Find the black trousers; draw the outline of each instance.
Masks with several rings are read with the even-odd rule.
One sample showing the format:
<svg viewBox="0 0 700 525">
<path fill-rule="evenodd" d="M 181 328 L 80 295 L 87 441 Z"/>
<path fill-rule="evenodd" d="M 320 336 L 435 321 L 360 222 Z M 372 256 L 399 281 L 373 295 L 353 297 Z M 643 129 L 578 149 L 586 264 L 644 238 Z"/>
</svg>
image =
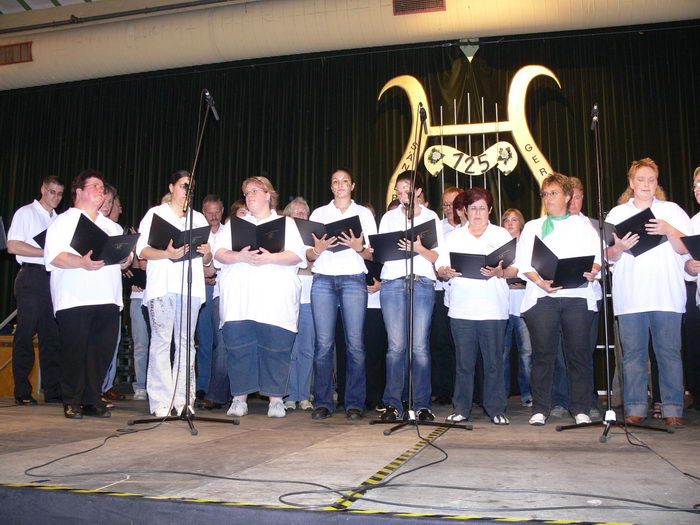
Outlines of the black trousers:
<svg viewBox="0 0 700 525">
<path fill-rule="evenodd" d="M 26 398 L 32 394 L 32 386 L 28 380 L 35 361 L 33 337 L 38 331 L 39 345 L 39 357 L 41 373 L 41 386 L 46 399 L 59 398 L 61 394 L 60 379 L 60 340 L 58 328 L 54 316 L 50 288 L 49 274 L 42 265 L 23 264 L 15 280 L 15 294 L 17 306 L 17 324 L 13 342 L 12 361 L 15 397 Z"/>
<path fill-rule="evenodd" d="M 59 327 L 62 345 L 61 360 L 61 384 L 63 403 L 71 405 L 95 405 L 99 403 L 102 383 L 112 358 L 117 341 L 119 326 L 119 307 L 113 304 L 76 307 L 57 311 L 56 316 Z"/>
<path fill-rule="evenodd" d="M 551 407 L 551 397 L 554 369 L 560 334 L 563 339 L 563 348 L 568 374 L 570 397 L 570 410 L 572 414 L 589 413 L 591 406 L 591 387 L 593 370 L 590 347 L 590 332 L 594 311 L 588 311 L 586 298 L 563 298 L 541 297 L 535 305 L 522 314 L 530 334 L 533 352 L 531 383 L 533 398 L 533 406 L 532 413 L 542 413 L 547 417 Z"/>
<path fill-rule="evenodd" d="M 377 308 L 368 308 L 366 312 L 364 330 L 366 381 L 366 403 L 369 408 L 373 408 L 382 403 L 382 399 L 386 383 L 386 357 L 388 345 L 387 336 L 381 309 Z"/>
<path fill-rule="evenodd" d="M 453 397 L 454 389 L 456 364 L 455 363 L 455 349 L 448 314 L 448 309 L 444 304 L 444 290 L 436 290 L 435 295 L 435 302 L 432 321 L 430 342 L 431 360 L 431 371 L 432 393 L 434 397 L 444 397 L 449 399 Z"/>
<path fill-rule="evenodd" d="M 686 311 L 683 322 L 685 342 L 684 346 L 685 350 L 685 366 L 687 390 L 694 395 L 696 404 L 700 401 L 700 311 L 696 304 L 696 292 L 697 286 L 695 282 L 686 282 L 687 296 Z"/>
</svg>

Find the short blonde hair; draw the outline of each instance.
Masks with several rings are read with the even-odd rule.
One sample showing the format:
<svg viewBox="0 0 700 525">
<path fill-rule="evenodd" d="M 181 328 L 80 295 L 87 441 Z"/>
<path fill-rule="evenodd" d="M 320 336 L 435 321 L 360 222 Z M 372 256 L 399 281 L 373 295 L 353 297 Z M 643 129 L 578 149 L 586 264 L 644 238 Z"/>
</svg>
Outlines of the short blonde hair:
<svg viewBox="0 0 700 525">
<path fill-rule="evenodd" d="M 628 182 L 635 175 L 637 171 L 643 167 L 651 168 L 656 174 L 658 180 L 659 174 L 659 168 L 655 161 L 648 157 L 642 159 L 633 161 L 628 170 Z M 629 183 L 628 186 L 618 199 L 617 204 L 623 204 L 628 202 L 633 196 L 633 191 Z M 667 200 L 666 194 L 663 188 L 658 184 L 655 193 L 655 197 L 659 200 Z"/>
<path fill-rule="evenodd" d="M 276 209 L 278 202 L 278 195 L 270 181 L 266 177 L 262 176 L 253 176 L 255 177 L 250 177 L 244 180 L 241 187 L 243 192 L 245 193 L 245 188 L 250 184 L 260 187 L 265 191 L 270 194 L 270 209 Z"/>
</svg>

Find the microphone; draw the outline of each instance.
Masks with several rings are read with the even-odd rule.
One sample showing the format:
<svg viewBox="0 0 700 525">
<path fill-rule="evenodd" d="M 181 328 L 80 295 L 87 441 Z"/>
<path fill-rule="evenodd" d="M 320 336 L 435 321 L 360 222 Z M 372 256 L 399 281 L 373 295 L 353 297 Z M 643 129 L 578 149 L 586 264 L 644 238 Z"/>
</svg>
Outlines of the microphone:
<svg viewBox="0 0 700 525">
<path fill-rule="evenodd" d="M 591 128 L 590 126 L 591 131 L 594 131 L 596 123 L 598 122 L 599 118 L 599 113 L 598 104 L 594 103 L 591 113 L 592 120 L 591 121 Z"/>
<path fill-rule="evenodd" d="M 204 89 L 203 92 L 207 104 L 212 111 L 212 113 L 216 121 L 220 120 L 218 113 L 215 106 L 215 103 L 213 98 L 207 89 Z"/>
<path fill-rule="evenodd" d="M 423 130 L 426 135 L 428 134 L 427 119 L 427 113 L 422 103 L 419 102 L 419 114 L 421 122 L 422 122 Z"/>
</svg>

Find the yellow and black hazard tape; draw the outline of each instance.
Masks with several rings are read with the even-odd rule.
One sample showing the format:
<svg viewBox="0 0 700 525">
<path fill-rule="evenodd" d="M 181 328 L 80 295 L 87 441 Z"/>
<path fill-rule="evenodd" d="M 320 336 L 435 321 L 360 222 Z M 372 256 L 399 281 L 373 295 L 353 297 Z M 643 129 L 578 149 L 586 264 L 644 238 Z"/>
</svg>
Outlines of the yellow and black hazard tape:
<svg viewBox="0 0 700 525">
<path fill-rule="evenodd" d="M 438 427 L 431 433 L 427 437 L 420 440 L 412 447 L 373 474 L 359 485 L 360 488 L 356 491 L 351 492 L 342 497 L 326 510 L 347 510 L 349 506 L 362 497 L 370 487 L 384 482 L 385 478 L 403 465 L 407 461 L 417 454 L 431 442 L 447 431 L 449 427 Z M 362 490 L 363 486 L 367 489 Z"/>
<path fill-rule="evenodd" d="M 338 512 L 369 515 L 382 515 L 392 517 L 411 517 L 466 521 L 473 520 L 488 520 L 496 522 L 526 522 L 530 524 L 608 525 L 633 525 L 629 523 L 616 523 L 568 521 L 522 518 L 493 518 L 465 515 L 450 515 L 369 510 L 356 510 L 345 508 L 338 508 L 333 506 L 317 509 L 310 509 L 298 506 L 231 502 L 199 498 L 185 498 L 161 496 L 152 496 L 135 493 L 119 492 L 38 485 L 34 484 L 0 483 L 0 487 L 17 488 L 27 488 L 48 491 L 57 491 L 78 494 L 94 494 L 104 496 L 109 496 L 190 503 L 208 504 L 251 509 L 291 511 L 328 512 Z M 427 440 L 431 439 L 432 434 L 427 438 L 422 440 L 414 447 L 407 452 L 416 450 L 413 455 L 427 444 Z"/>
</svg>

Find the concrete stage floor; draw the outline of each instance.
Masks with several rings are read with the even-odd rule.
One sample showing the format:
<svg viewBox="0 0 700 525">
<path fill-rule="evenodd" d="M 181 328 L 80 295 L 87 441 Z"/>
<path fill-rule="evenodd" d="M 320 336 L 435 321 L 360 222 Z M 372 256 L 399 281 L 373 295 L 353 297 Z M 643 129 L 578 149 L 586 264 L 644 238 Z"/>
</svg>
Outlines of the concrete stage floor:
<svg viewBox="0 0 700 525">
<path fill-rule="evenodd" d="M 0 482 L 4 484 L 30 484 L 175 498 L 194 498 L 266 505 L 282 505 L 278 498 L 285 493 L 319 489 L 315 486 L 285 483 L 291 481 L 317 483 L 336 489 L 349 489 L 371 478 L 389 480 L 405 471 L 443 459 L 445 454 L 429 445 L 422 447 L 414 426 L 386 436 L 382 433 L 387 427 L 347 421 L 342 412 L 327 420 L 311 421 L 309 412 L 293 411 L 284 419 L 266 418 L 267 402 L 251 399 L 250 414 L 240 419 L 240 426 L 197 421 L 198 436 L 191 435 L 185 422 L 168 422 L 154 428 L 150 425 L 127 426 L 127 420 L 146 416 L 146 402 L 118 401 L 110 419 L 67 420 L 57 404 L 15 408 L 9 398 L 0 399 Z M 571 418 L 551 419 L 545 427 L 528 426 L 529 412 L 519 406 L 518 398 L 509 400 L 510 426 L 494 426 L 484 414 L 472 418 L 473 431 L 420 427 L 421 435 L 449 454 L 446 460 L 401 476 L 386 486 L 342 502 L 347 509 L 502 518 L 653 524 L 700 524 L 700 515 L 683 512 L 642 510 L 654 504 L 687 509 L 700 504 L 700 478 L 700 437 L 700 412 L 691 410 L 686 412 L 687 427 L 672 434 L 634 430 L 631 441 L 648 447 L 630 445 L 621 428 L 613 428 L 607 443 L 600 444 L 601 427 L 557 432 L 555 425 L 572 423 Z M 329 506 L 342 498 L 336 493 L 292 495 L 283 500 L 287 505 Z M 107 436 L 120 435 L 96 450 L 61 460 L 25 475 L 25 469 L 100 445 Z M 223 410 L 202 411 L 202 415 L 226 418 Z M 440 420 L 449 414 L 449 407 L 436 407 Z M 237 480 L 188 475 L 183 472 L 229 477 Z M 139 429 L 137 433 L 124 433 L 118 429 Z M 553 494 L 546 491 L 577 493 L 582 495 Z M 634 500 L 625 502 L 612 497 Z"/>
</svg>

